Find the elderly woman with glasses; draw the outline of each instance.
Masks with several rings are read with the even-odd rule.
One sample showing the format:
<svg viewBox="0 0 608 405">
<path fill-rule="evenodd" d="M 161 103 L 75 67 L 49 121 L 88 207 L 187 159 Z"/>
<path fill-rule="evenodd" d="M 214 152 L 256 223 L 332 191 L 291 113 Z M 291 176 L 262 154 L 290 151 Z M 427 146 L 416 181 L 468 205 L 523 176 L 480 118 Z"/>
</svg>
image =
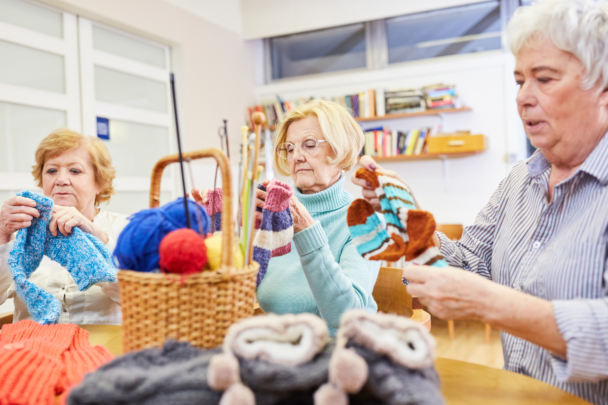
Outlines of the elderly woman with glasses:
<svg viewBox="0 0 608 405">
<path fill-rule="evenodd" d="M 277 131 L 275 142 L 276 155 L 273 163 L 280 173 L 291 176 L 295 187 L 290 207 L 294 223 L 294 235 L 291 253 L 271 259 L 265 276 L 258 289 L 258 300 L 263 311 L 281 314 L 309 312 L 319 315 L 326 321 L 333 332 L 338 328 L 341 315 L 351 309 L 358 308 L 376 312 L 378 307 L 371 294 L 379 271 L 379 263 L 366 261 L 357 252 L 349 233 L 346 221 L 347 210 L 354 197 L 343 189 L 345 179 L 344 172 L 349 170 L 355 163 L 364 141 L 362 130 L 346 109 L 333 102 L 322 100 L 314 100 L 287 113 Z M 257 190 L 257 205 L 263 207 L 266 192 Z"/>
</svg>

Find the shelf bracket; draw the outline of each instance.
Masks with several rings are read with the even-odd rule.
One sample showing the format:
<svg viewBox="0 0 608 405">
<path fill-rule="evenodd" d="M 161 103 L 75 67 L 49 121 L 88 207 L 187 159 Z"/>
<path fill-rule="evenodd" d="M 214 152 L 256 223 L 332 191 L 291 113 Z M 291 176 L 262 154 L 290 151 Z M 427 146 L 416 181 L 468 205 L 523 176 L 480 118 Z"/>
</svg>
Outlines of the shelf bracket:
<svg viewBox="0 0 608 405">
<path fill-rule="evenodd" d="M 446 118 L 445 113 L 441 112 L 437 114 L 440 119 L 441 129 L 440 131 L 444 133 L 447 133 L 446 120 Z"/>
<path fill-rule="evenodd" d="M 442 161 L 443 176 L 444 190 L 445 193 L 449 193 L 449 166 L 448 157 L 444 155 L 441 155 L 440 158 Z"/>
</svg>

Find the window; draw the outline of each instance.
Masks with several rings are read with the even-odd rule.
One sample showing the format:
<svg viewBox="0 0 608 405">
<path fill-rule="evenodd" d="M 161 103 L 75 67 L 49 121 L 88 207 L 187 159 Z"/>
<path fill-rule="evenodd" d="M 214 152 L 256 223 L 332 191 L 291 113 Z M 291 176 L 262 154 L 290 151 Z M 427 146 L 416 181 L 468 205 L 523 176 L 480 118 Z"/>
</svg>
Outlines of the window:
<svg viewBox="0 0 608 405">
<path fill-rule="evenodd" d="M 113 158 L 116 170 L 115 193 L 106 209 L 129 214 L 148 207 L 151 169 L 157 160 L 175 150 L 172 123 L 169 83 L 170 55 L 168 46 L 131 35 L 47 6 L 24 0 L 0 0 L 0 53 L 3 57 L 0 66 L 0 204 L 19 191 L 26 189 L 36 192 L 41 192 L 32 181 L 31 168 L 34 163 L 34 152 L 40 141 L 54 129 L 66 127 L 92 137 L 97 135 L 97 117 L 109 119 L 110 139 L 105 142 Z M 174 193 L 173 168 L 168 168 L 162 181 L 161 204 L 167 203 Z"/>
<path fill-rule="evenodd" d="M 366 33 L 364 22 L 346 26 L 271 38 L 269 41 L 273 80 L 319 73 L 361 68 L 366 68 Z"/>
<path fill-rule="evenodd" d="M 531 0 L 493 0 L 461 6 L 326 29 L 266 39 L 267 55 L 267 81 L 315 74 L 365 68 L 370 69 L 382 69 L 392 64 L 451 55 L 479 52 L 502 49 L 501 37 L 503 25 L 516 8 L 522 4 L 527 4 Z"/>
<path fill-rule="evenodd" d="M 482 3 L 386 19 L 386 29 L 389 64 L 449 55 L 495 50 L 501 48 L 501 29 L 500 8 L 498 0 Z"/>
</svg>

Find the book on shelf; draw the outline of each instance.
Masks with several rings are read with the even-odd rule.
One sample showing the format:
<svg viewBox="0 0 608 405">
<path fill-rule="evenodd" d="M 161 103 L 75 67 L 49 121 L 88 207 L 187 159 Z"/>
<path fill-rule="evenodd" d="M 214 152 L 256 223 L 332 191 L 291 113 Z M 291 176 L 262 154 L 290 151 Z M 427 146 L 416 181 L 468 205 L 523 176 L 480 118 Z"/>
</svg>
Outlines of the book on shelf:
<svg viewBox="0 0 608 405">
<path fill-rule="evenodd" d="M 369 128 L 364 131 L 365 140 L 363 149 L 361 154 L 368 155 L 374 157 L 392 157 L 401 155 L 406 156 L 420 155 L 426 153 L 426 143 L 429 137 L 433 137 L 439 135 L 440 125 L 436 123 L 433 127 L 413 129 L 406 131 L 390 130 L 384 127 L 379 127 Z"/>
<path fill-rule="evenodd" d="M 429 110 L 436 110 L 458 108 L 462 108 L 462 102 L 458 95 L 455 85 L 440 83 L 413 89 L 386 89 L 382 88 L 370 89 L 351 94 L 329 97 L 322 96 L 310 97 L 301 97 L 290 100 L 285 100 L 279 94 L 263 101 L 259 106 L 266 115 L 268 126 L 275 125 L 283 119 L 285 113 L 292 109 L 317 98 L 328 99 L 350 110 L 355 118 L 365 119 L 385 116 L 389 119 L 391 115 L 423 112 Z M 250 124 L 250 114 L 248 108 L 246 119 Z M 254 106 L 255 111 L 258 106 Z"/>
</svg>

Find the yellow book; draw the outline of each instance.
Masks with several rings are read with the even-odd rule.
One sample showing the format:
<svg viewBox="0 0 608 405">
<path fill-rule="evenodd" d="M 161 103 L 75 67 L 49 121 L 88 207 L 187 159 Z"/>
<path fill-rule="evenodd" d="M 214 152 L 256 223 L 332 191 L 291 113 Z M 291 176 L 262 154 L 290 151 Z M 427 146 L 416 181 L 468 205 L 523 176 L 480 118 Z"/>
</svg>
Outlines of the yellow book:
<svg viewBox="0 0 608 405">
<path fill-rule="evenodd" d="M 408 156 L 412 155 L 415 147 L 417 143 L 418 138 L 420 134 L 420 130 L 416 129 L 415 128 L 412 132 L 406 151 L 405 155 Z"/>
</svg>

